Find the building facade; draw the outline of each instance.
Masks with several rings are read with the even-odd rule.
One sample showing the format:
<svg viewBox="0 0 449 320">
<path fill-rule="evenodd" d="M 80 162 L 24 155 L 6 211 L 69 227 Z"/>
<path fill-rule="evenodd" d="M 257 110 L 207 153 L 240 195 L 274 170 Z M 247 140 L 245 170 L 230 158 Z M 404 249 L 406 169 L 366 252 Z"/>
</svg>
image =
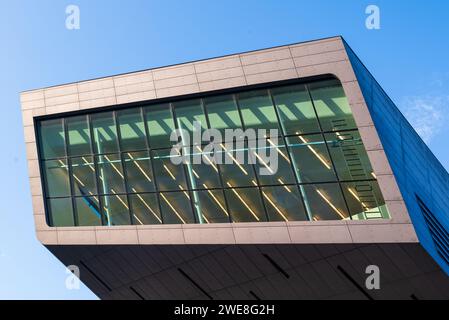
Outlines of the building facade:
<svg viewBox="0 0 449 320">
<path fill-rule="evenodd" d="M 81 280 L 103 299 L 449 299 L 448 230 L 449 176 L 341 36 L 325 39 L 221 57 L 25 92 L 21 96 L 34 214 L 38 239 L 65 264 L 79 266 Z M 364 285 L 371 265 L 379 268 L 381 289 L 371 290 Z"/>
</svg>

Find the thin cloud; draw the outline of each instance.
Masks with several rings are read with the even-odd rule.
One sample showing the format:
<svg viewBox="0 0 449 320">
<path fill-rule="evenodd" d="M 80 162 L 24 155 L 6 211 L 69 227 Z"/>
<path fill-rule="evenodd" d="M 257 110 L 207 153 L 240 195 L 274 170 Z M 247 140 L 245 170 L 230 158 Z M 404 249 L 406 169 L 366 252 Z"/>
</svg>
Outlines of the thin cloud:
<svg viewBox="0 0 449 320">
<path fill-rule="evenodd" d="M 449 96 L 429 95 L 424 96 L 410 96 L 404 98 L 401 107 L 406 117 L 424 141 L 427 143 L 431 142 L 434 137 L 443 129 L 448 117 L 447 116 L 449 109 Z"/>
</svg>

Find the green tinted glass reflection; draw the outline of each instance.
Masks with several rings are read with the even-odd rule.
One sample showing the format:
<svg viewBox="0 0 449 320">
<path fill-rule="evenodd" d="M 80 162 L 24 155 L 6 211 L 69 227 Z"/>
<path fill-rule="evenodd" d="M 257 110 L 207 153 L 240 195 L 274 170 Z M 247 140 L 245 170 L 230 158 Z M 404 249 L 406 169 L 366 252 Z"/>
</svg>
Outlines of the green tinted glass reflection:
<svg viewBox="0 0 449 320">
<path fill-rule="evenodd" d="M 79 116 L 67 118 L 66 121 L 68 136 L 68 152 L 70 156 L 75 156 L 86 155 L 91 154 L 91 137 L 88 122 L 87 116 Z"/>
<path fill-rule="evenodd" d="M 211 128 L 217 129 L 224 134 L 224 129 L 233 129 L 242 128 L 240 117 L 234 97 L 231 95 L 221 96 L 208 98 L 204 99 L 204 104 L 206 108 Z M 223 135 L 223 139 L 225 138 Z"/>
<path fill-rule="evenodd" d="M 238 188 L 236 189 L 231 189 L 225 190 L 226 198 L 228 199 L 229 207 L 233 223 L 234 222 L 261 222 L 266 221 L 266 217 L 265 212 L 258 188 Z"/>
<path fill-rule="evenodd" d="M 87 196 L 91 195 L 98 194 L 96 186 L 95 166 L 93 161 L 93 157 L 85 156 L 86 157 L 71 158 L 71 166 L 73 187 L 73 191 L 76 196 Z"/>
<path fill-rule="evenodd" d="M 151 166 L 151 163 L 148 152 L 128 152 L 123 154 L 124 160 L 125 169 L 127 180 L 129 193 L 150 192 L 155 190 L 154 183 L 154 179 Z"/>
<path fill-rule="evenodd" d="M 79 227 L 80 226 L 97 226 L 101 225 L 101 213 L 98 196 L 91 197 L 86 196 L 82 197 L 75 197 L 75 213 L 77 217 Z"/>
<path fill-rule="evenodd" d="M 261 189 L 268 215 L 270 221 L 305 221 L 307 218 L 299 191 L 296 186 L 278 186 L 276 187 L 264 187 Z"/>
<path fill-rule="evenodd" d="M 129 208 L 126 196 L 120 195 L 113 195 L 109 196 L 101 196 L 102 208 L 103 215 L 105 216 L 108 225 L 112 226 L 125 225 L 129 225 L 131 224 L 129 212 Z"/>
<path fill-rule="evenodd" d="M 162 221 L 157 200 L 157 194 L 134 194 L 129 196 L 129 199 L 133 216 L 133 220 L 137 222 L 136 224 L 148 225 L 155 224 L 161 224 Z"/>
<path fill-rule="evenodd" d="M 47 197 L 59 197 L 70 196 L 70 186 L 69 181 L 67 161 L 65 160 L 49 160 L 43 162 L 44 166 L 45 177 L 46 185 L 46 193 Z"/>
<path fill-rule="evenodd" d="M 99 174 L 99 189 L 101 194 L 109 194 L 124 193 L 125 191 L 123 170 L 120 158 L 120 156 L 116 154 L 97 156 L 96 158 Z"/>
<path fill-rule="evenodd" d="M 323 220 L 349 220 L 349 215 L 339 184 L 332 183 L 328 184 L 307 185 L 303 186 L 305 193 L 305 198 L 310 208 L 313 219 L 318 221 Z"/>
<path fill-rule="evenodd" d="M 100 113 L 91 115 L 92 129 L 94 137 L 94 149 L 97 154 L 109 153 L 118 152 L 117 132 L 114 118 L 112 112 L 108 112 L 106 113 Z"/>
<path fill-rule="evenodd" d="M 138 150 L 142 150 L 147 148 L 146 141 L 146 137 L 144 124 L 140 108 L 134 108 L 136 109 L 123 110 L 117 112 L 117 120 L 120 130 L 121 151 Z"/>
<path fill-rule="evenodd" d="M 66 155 L 65 148 L 65 138 L 62 119 L 58 119 L 52 120 L 41 121 L 39 127 L 39 135 L 41 146 L 41 154 L 43 159 L 46 159 L 63 157 Z"/>
<path fill-rule="evenodd" d="M 240 107 L 245 128 L 264 129 L 279 129 L 275 110 L 272 103 L 271 99 L 266 90 L 262 90 L 260 91 L 253 91 L 242 93 L 238 95 L 238 100 Z"/>
<path fill-rule="evenodd" d="M 187 189 L 184 167 L 182 163 L 182 156 L 177 154 L 171 155 L 171 150 L 155 150 L 152 155 L 153 159 L 154 168 L 157 180 L 158 189 L 162 191 L 166 191 L 185 190 Z"/>
<path fill-rule="evenodd" d="M 75 225 L 73 217 L 72 204 L 72 198 L 58 198 L 56 199 L 48 199 L 47 204 L 49 212 L 51 219 L 51 225 L 55 227 L 67 227 Z"/>
<path fill-rule="evenodd" d="M 192 211 L 190 200 L 190 196 L 188 192 L 161 192 L 160 195 L 160 201 L 161 205 L 164 224 L 182 224 L 195 223 Z"/>
</svg>

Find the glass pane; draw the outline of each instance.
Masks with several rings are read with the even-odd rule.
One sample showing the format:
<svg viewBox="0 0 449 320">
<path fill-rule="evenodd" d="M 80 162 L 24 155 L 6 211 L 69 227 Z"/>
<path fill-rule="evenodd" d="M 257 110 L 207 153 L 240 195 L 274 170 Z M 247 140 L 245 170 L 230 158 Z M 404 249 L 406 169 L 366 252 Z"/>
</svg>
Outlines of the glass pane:
<svg viewBox="0 0 449 320">
<path fill-rule="evenodd" d="M 118 152 L 117 133 L 112 111 L 106 113 L 100 113 L 91 115 L 92 128 L 94 137 L 94 149 L 97 154 L 109 153 Z"/>
<path fill-rule="evenodd" d="M 200 205 L 200 210 L 202 214 L 205 223 L 229 223 L 229 213 L 226 209 L 226 207 L 223 192 L 222 190 L 209 190 L 205 191 L 198 191 L 197 194 L 199 199 Z"/>
<path fill-rule="evenodd" d="M 85 196 L 83 197 L 79 197 L 75 198 L 75 212 L 77 216 L 79 226 L 98 226 L 102 224 L 101 221 L 100 207 L 99 204 L 98 197 L 91 197 Z"/>
<path fill-rule="evenodd" d="M 190 162 L 186 166 L 189 175 L 193 180 L 193 185 L 190 187 L 196 189 L 213 188 L 220 188 L 221 186 L 218 169 L 218 165 L 214 162 L 214 158 L 212 153 L 208 152 L 204 152 L 202 146 L 197 145 L 184 149 L 189 149 Z"/>
<path fill-rule="evenodd" d="M 366 151 L 358 131 L 349 131 L 349 132 L 325 134 L 331 156 L 336 168 L 340 180 L 356 180 L 369 179 L 373 178 L 373 171 Z"/>
<path fill-rule="evenodd" d="M 365 182 L 360 182 L 342 183 L 343 192 L 347 202 L 353 220 L 378 219 L 389 219 L 389 214 L 385 202 L 381 193 L 377 181 L 367 181 Z"/>
<path fill-rule="evenodd" d="M 349 216 L 339 185 L 334 183 L 332 184 L 327 184 L 307 185 L 303 186 L 305 193 L 305 198 L 304 200 L 310 209 L 313 220 L 349 220 Z"/>
<path fill-rule="evenodd" d="M 222 134 L 224 140 L 224 129 L 233 129 L 242 128 L 240 117 L 237 107 L 236 103 L 232 95 L 225 95 L 223 96 L 213 97 L 204 99 L 204 104 L 206 108 L 211 128 L 218 129 Z"/>
<path fill-rule="evenodd" d="M 117 112 L 117 119 L 120 130 L 121 147 L 122 151 L 143 150 L 147 148 L 146 141 L 146 137 L 144 123 L 142 117 L 140 108 L 131 109 Z"/>
<path fill-rule="evenodd" d="M 72 202 L 71 198 L 61 198 L 57 199 L 48 199 L 47 203 L 48 205 L 49 214 L 51 218 L 51 225 L 54 227 L 61 227 L 74 226 L 73 212 L 72 209 Z"/>
<path fill-rule="evenodd" d="M 150 146 L 153 148 L 157 148 L 170 147 L 175 143 L 170 141 L 170 136 L 172 132 L 175 128 L 174 123 L 170 109 L 169 104 L 164 104 L 162 105 L 156 105 L 147 107 L 144 109 L 145 117 L 147 122 L 149 134 Z"/>
<path fill-rule="evenodd" d="M 62 123 L 62 119 L 58 119 L 52 120 L 41 121 L 39 125 L 39 139 L 41 147 L 41 156 L 45 159 L 63 157 L 66 155 L 65 148 L 65 137 Z"/>
<path fill-rule="evenodd" d="M 96 159 L 98 165 L 99 175 L 99 189 L 101 194 L 108 194 L 123 193 L 125 192 L 124 179 L 121 161 L 119 155 L 115 154 L 109 155 L 97 156 Z"/>
<path fill-rule="evenodd" d="M 112 226 L 121 225 L 131 225 L 128 203 L 127 202 L 126 196 L 120 195 L 113 195 L 109 196 L 101 196 L 103 210 L 102 211 L 106 219 L 108 225 Z"/>
<path fill-rule="evenodd" d="M 222 164 L 220 166 L 220 170 L 222 177 L 224 187 L 231 187 L 252 186 L 257 185 L 253 165 L 249 164 L 248 150 L 247 143 L 239 142 L 233 146 L 231 145 L 220 144 L 217 148 L 223 157 Z"/>
<path fill-rule="evenodd" d="M 71 158 L 72 181 L 74 186 L 73 188 L 75 196 L 87 196 L 91 195 L 98 194 L 96 184 L 95 167 L 93 161 L 93 157 L 87 157 Z"/>
<path fill-rule="evenodd" d="M 284 141 L 275 137 L 264 140 L 258 140 L 256 145 L 250 150 L 256 158 L 256 162 L 255 167 L 258 177 L 260 185 L 279 185 L 296 183 L 290 160 L 286 149 L 284 145 L 279 143 Z"/>
<path fill-rule="evenodd" d="M 201 100 L 191 100 L 175 103 L 174 106 L 177 122 L 177 126 L 179 129 L 183 129 L 187 130 L 190 134 L 190 136 L 183 137 L 183 145 L 201 144 L 201 136 L 199 136 L 199 141 L 193 141 L 195 138 L 193 134 L 194 131 L 201 132 L 207 128 L 207 124 L 206 120 L 201 104 Z M 197 127 L 194 127 L 196 122 Z"/>
<path fill-rule="evenodd" d="M 244 124 L 246 128 L 269 129 L 278 129 L 278 123 L 274 107 L 273 107 L 271 99 L 267 91 L 263 90 L 261 91 L 254 91 L 243 93 L 238 95 L 238 99 L 241 111 Z"/>
<path fill-rule="evenodd" d="M 150 225 L 151 224 L 161 224 L 162 221 L 157 201 L 157 194 L 134 194 L 129 196 L 131 208 L 133 214 L 134 224 Z"/>
<path fill-rule="evenodd" d="M 326 144 L 322 135 L 312 135 L 293 137 L 287 138 L 294 168 L 296 172 L 299 183 L 316 182 L 320 182 L 337 181 L 336 176 L 334 172 L 330 158 L 327 151 Z"/>
<path fill-rule="evenodd" d="M 157 150 L 152 152 L 153 156 L 153 163 L 157 181 L 158 189 L 163 191 L 180 190 L 186 190 L 187 188 L 186 181 L 184 173 L 184 168 L 182 162 L 182 156 L 178 155 L 170 155 L 171 150 Z"/>
<path fill-rule="evenodd" d="M 70 196 L 70 186 L 69 181 L 67 161 L 65 160 L 51 160 L 43 162 L 44 166 L 46 187 L 46 197 L 59 197 Z"/>
<path fill-rule="evenodd" d="M 304 208 L 299 192 L 296 186 L 281 186 L 277 187 L 262 187 L 262 194 L 265 202 L 265 206 L 267 210 L 269 219 L 271 221 L 306 221 L 307 217 Z"/>
<path fill-rule="evenodd" d="M 321 124 L 323 131 L 336 131 L 346 129 L 355 129 L 356 126 L 349 104 L 342 87 L 338 80 L 332 80 L 328 81 L 323 81 L 311 84 L 309 86 L 312 98 Z"/>
<path fill-rule="evenodd" d="M 272 92 L 273 97 L 280 117 L 285 134 L 296 134 L 315 133 L 321 131 L 319 125 L 309 94 L 304 85 L 299 85 L 297 86 L 293 86 L 275 89 Z"/>
<path fill-rule="evenodd" d="M 258 188 L 242 188 L 240 189 L 231 189 L 225 190 L 226 196 L 228 200 L 229 208 L 231 213 L 232 221 L 235 222 L 255 222 L 266 221 L 266 216 Z"/>
<path fill-rule="evenodd" d="M 194 217 L 193 217 L 189 194 L 186 192 L 167 192 L 165 193 L 160 193 L 160 199 L 161 205 L 164 224 L 182 224 L 195 223 Z"/>
<path fill-rule="evenodd" d="M 155 190 L 154 181 L 149 155 L 146 151 L 144 152 L 130 152 L 123 154 L 128 186 L 128 192 L 132 193 L 145 192 L 150 192 Z"/>
<path fill-rule="evenodd" d="M 87 120 L 87 116 L 79 116 L 75 117 L 66 118 L 66 122 L 68 134 L 68 149 L 69 155 L 73 156 L 77 156 L 91 154 L 91 140 L 90 131 Z"/>
</svg>

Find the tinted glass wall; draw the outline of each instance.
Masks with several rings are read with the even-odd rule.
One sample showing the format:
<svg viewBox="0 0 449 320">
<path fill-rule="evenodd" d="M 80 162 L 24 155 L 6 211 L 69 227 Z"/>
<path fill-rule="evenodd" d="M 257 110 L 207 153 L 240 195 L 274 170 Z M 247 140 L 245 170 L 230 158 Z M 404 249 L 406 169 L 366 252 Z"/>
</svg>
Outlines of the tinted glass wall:
<svg viewBox="0 0 449 320">
<path fill-rule="evenodd" d="M 304 221 L 388 218 L 387 210 L 341 85 L 336 79 L 316 82 L 277 87 L 154 105 L 148 105 L 40 121 L 38 125 L 39 150 L 48 222 L 51 226 L 82 226 L 250 222 L 267 221 Z M 172 152 L 171 132 L 179 127 L 194 134 L 194 120 L 200 123 L 199 131 L 213 128 L 223 133 L 225 129 L 278 129 L 278 135 L 257 138 L 264 139 L 268 150 L 278 156 L 278 169 L 270 175 L 261 175 L 260 169 L 268 166 L 260 157 L 252 164 L 236 161 L 237 148 L 230 148 L 225 135 L 219 140 L 214 140 L 215 150 L 227 159 L 226 164 L 215 164 L 211 155 L 203 150 L 209 142 L 194 145 L 189 139 L 182 140 L 183 148 L 177 153 Z M 236 136 L 233 142 L 250 155 L 259 152 L 244 136 Z M 185 155 L 204 155 L 202 163 L 176 163 L 176 158 Z"/>
</svg>

